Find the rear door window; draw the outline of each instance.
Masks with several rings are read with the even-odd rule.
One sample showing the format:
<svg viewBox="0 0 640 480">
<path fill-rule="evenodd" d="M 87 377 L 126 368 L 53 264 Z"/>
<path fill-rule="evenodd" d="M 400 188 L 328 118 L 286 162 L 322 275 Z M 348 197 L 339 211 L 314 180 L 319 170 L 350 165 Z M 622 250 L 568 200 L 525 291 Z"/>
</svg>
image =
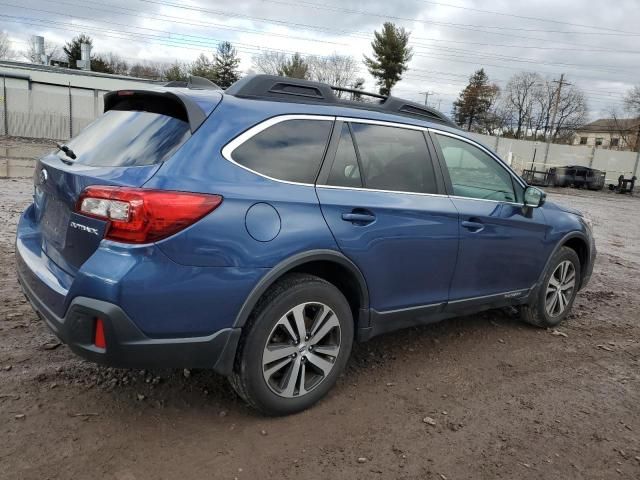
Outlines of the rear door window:
<svg viewBox="0 0 640 480">
<path fill-rule="evenodd" d="M 74 163 L 95 166 L 129 167 L 155 164 L 168 159 L 191 135 L 189 124 L 185 120 L 168 115 L 144 111 L 112 109 L 101 116 L 67 144 L 76 156 Z M 65 154 L 60 151 L 57 155 L 66 160 Z"/>
<path fill-rule="evenodd" d="M 352 123 L 351 126 L 359 155 L 362 180 L 365 188 L 391 191 L 425 193 L 437 193 L 437 189 L 434 171 L 426 140 L 422 131 L 404 128 L 375 125 L 363 123 Z"/>
<path fill-rule="evenodd" d="M 231 153 L 233 161 L 253 171 L 274 179 L 302 183 L 314 183 L 323 158 L 333 123 L 328 120 L 311 120 L 297 119 L 280 122 L 258 133 L 243 143 Z"/>
</svg>

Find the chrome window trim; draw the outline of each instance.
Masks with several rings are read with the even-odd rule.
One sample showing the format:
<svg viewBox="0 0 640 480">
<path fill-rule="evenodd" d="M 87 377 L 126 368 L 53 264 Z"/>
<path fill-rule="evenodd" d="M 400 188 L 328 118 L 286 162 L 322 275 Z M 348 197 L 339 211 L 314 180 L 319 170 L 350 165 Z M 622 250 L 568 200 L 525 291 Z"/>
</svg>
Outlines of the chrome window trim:
<svg viewBox="0 0 640 480">
<path fill-rule="evenodd" d="M 381 120 L 376 120 L 353 117 L 346 117 L 338 116 L 335 120 L 340 121 L 354 123 L 361 123 L 375 125 L 409 129 L 412 130 L 427 131 L 429 128 L 415 125 L 400 123 L 393 122 Z"/>
<path fill-rule="evenodd" d="M 511 202 L 501 200 L 483 199 L 468 197 L 452 195 L 449 195 L 450 198 L 455 199 L 460 199 L 464 200 L 473 201 L 490 202 L 516 206 L 521 207 L 525 206 L 524 205 L 523 203 Z"/>
<path fill-rule="evenodd" d="M 462 140 L 483 151 L 492 158 L 514 178 L 515 178 L 522 187 L 526 189 L 526 184 L 496 155 L 486 148 L 474 141 L 465 137 L 455 134 L 430 127 L 425 127 L 379 120 L 361 119 L 363 118 L 337 116 L 335 121 L 369 124 L 429 132 L 437 134 L 441 134 Z M 362 191 L 370 191 L 384 193 L 395 193 L 416 195 L 445 197 L 506 204 L 518 206 L 524 206 L 523 203 L 486 199 L 481 199 L 451 195 L 401 191 L 381 190 L 358 187 L 348 187 L 328 185 L 315 185 L 319 188 L 329 188 Z"/>
<path fill-rule="evenodd" d="M 317 184 L 315 188 L 328 189 L 333 189 L 348 190 L 369 192 L 382 193 L 403 194 L 407 195 L 411 195 L 439 197 L 449 197 L 449 195 L 443 194 L 439 194 L 416 192 L 398 191 L 377 189 L 358 187 L 350 187 L 329 185 L 321 184 Z"/>
<path fill-rule="evenodd" d="M 524 204 L 518 203 L 488 199 L 481 199 L 443 194 L 438 194 L 415 192 L 398 191 L 374 189 L 368 188 L 339 186 L 320 184 L 316 184 L 316 188 L 323 189 L 333 189 L 357 191 L 381 193 L 386 193 L 423 196 L 437 197 L 441 197 L 455 199 L 460 199 L 470 201 L 477 201 L 511 205 L 522 207 Z"/>
<path fill-rule="evenodd" d="M 442 197 L 456 198 L 468 200 L 501 203 L 518 206 L 524 206 L 524 203 L 510 202 L 487 199 L 481 199 L 442 194 L 385 190 L 372 189 L 359 187 L 348 187 L 288 181 L 268 176 L 238 163 L 234 160 L 232 154 L 234 150 L 254 136 L 272 126 L 285 121 L 294 120 L 307 120 L 338 121 L 368 124 L 429 132 L 440 134 L 461 140 L 482 150 L 495 160 L 525 189 L 526 185 L 499 157 L 489 150 L 471 139 L 459 135 L 434 128 L 394 122 L 353 117 L 301 114 L 285 114 L 269 118 L 253 126 L 233 139 L 224 146 L 221 151 L 222 156 L 231 163 L 245 170 L 267 179 L 281 183 L 311 187 L 360 191 Z"/>
<path fill-rule="evenodd" d="M 335 121 L 336 116 L 301 114 L 286 114 L 269 118 L 255 125 L 239 135 L 229 142 L 221 149 L 221 153 L 224 158 L 231 163 L 245 170 L 267 179 L 278 182 L 287 184 L 303 186 L 309 186 L 314 187 L 313 183 L 294 182 L 271 177 L 240 164 L 233 159 L 233 151 L 256 135 L 272 126 L 276 125 L 285 121 L 294 120 L 310 120 Z"/>
<path fill-rule="evenodd" d="M 409 130 L 420 131 L 425 132 L 429 130 L 425 127 L 413 125 L 384 121 L 367 119 L 352 117 L 341 117 L 336 117 L 336 121 L 355 123 L 367 124 L 397 128 L 401 128 Z M 350 187 L 336 186 L 325 184 L 320 185 L 316 185 L 316 187 L 320 187 L 361 191 L 365 191 L 383 193 L 391 193 L 415 195 L 443 197 L 447 197 L 449 195 L 443 194 L 438 194 L 418 192 L 398 191 L 377 189 L 358 187 Z"/>
</svg>

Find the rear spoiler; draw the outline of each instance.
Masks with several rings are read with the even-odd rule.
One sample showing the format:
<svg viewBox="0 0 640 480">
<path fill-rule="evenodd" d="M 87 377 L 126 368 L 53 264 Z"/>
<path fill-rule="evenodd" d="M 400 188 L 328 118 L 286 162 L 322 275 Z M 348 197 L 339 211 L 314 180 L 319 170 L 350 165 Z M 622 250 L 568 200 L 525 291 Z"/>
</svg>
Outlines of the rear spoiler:
<svg viewBox="0 0 640 480">
<path fill-rule="evenodd" d="M 123 102 L 140 100 L 140 104 L 146 103 L 144 110 L 159 113 L 167 113 L 164 111 L 173 111 L 169 115 L 188 121 L 192 135 L 204 122 L 208 115 L 193 99 L 181 92 L 174 91 L 170 92 L 166 91 L 140 90 L 119 90 L 109 92 L 104 95 L 104 112 L 111 110 Z"/>
</svg>

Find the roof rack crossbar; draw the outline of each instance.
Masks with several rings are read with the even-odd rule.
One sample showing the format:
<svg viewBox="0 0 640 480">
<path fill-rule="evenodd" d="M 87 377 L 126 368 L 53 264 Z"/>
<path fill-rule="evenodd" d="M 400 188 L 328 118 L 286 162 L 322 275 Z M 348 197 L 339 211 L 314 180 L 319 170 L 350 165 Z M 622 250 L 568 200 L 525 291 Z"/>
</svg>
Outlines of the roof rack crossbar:
<svg viewBox="0 0 640 480">
<path fill-rule="evenodd" d="M 224 92 L 235 97 L 298 103 L 324 104 L 375 111 L 413 117 L 441 123 L 457 128 L 455 124 L 442 113 L 435 109 L 413 102 L 399 98 L 373 93 L 351 88 L 331 86 L 324 83 L 292 78 L 269 75 L 251 75 L 238 80 Z M 378 102 L 365 102 L 340 98 L 333 92 L 345 92 L 360 96 L 368 96 L 381 100 Z"/>
<path fill-rule="evenodd" d="M 330 88 L 335 91 L 345 92 L 350 93 L 356 94 L 358 95 L 369 96 L 381 99 L 387 99 L 388 97 L 384 95 L 366 91 L 354 88 L 341 87 L 337 86 L 331 86 Z"/>
</svg>

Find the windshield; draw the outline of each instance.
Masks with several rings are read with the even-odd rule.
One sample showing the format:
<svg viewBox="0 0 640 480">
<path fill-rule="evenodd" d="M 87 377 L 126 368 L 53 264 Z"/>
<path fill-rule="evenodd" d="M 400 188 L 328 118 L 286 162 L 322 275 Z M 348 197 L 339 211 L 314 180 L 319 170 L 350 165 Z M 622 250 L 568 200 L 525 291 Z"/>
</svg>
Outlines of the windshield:
<svg viewBox="0 0 640 480">
<path fill-rule="evenodd" d="M 76 156 L 74 163 L 95 166 L 139 166 L 155 164 L 168 159 L 190 136 L 190 129 L 188 123 L 175 117 L 142 111 L 122 110 L 110 110 L 100 117 L 67 144 Z M 63 159 L 68 159 L 64 152 L 59 151 L 58 156 Z"/>
</svg>

